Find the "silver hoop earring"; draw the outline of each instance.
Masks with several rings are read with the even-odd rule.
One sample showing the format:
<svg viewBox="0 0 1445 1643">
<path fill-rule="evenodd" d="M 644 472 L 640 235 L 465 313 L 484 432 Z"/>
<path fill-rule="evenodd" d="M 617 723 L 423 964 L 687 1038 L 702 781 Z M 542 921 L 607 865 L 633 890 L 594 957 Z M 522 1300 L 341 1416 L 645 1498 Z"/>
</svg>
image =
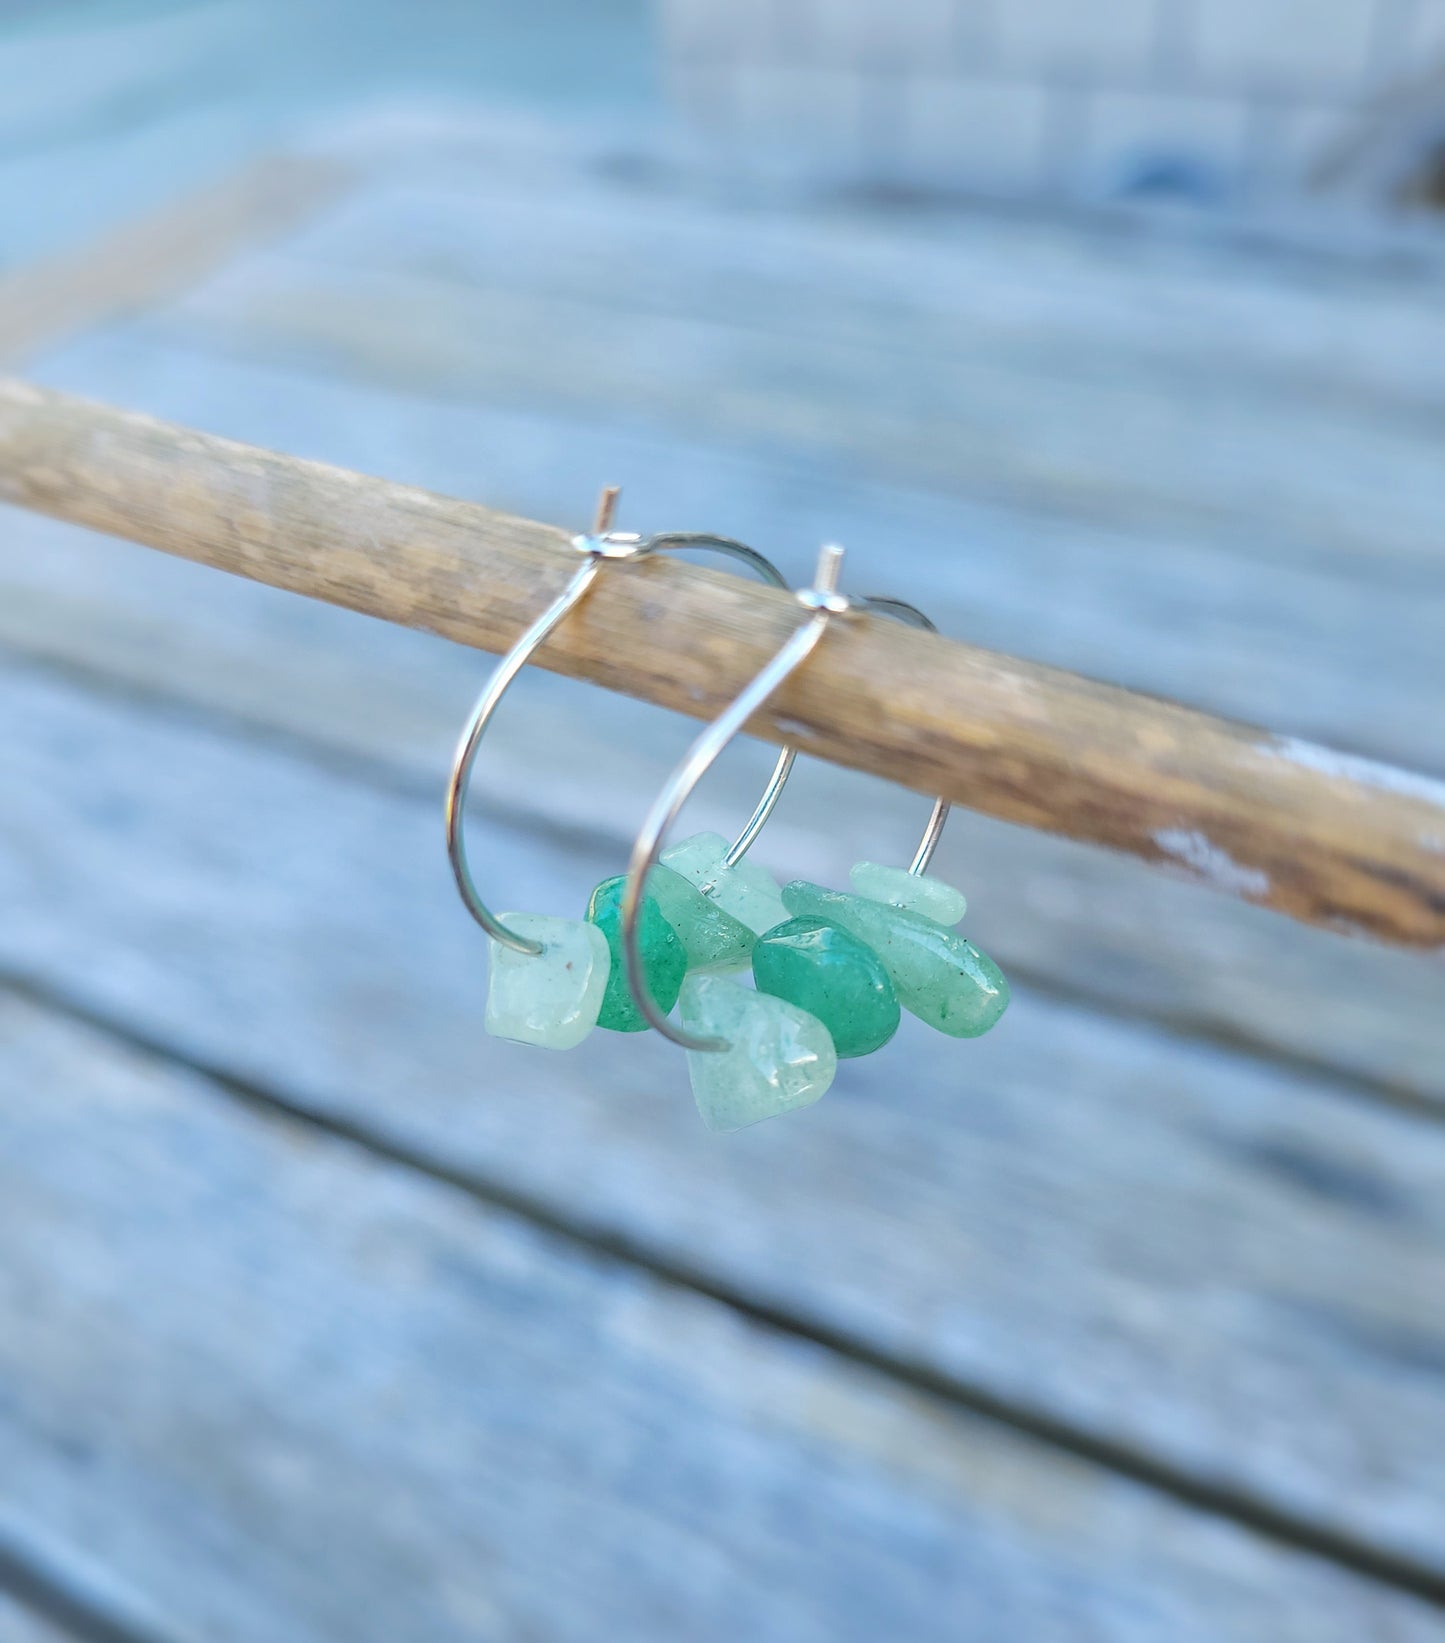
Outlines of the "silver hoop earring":
<svg viewBox="0 0 1445 1643">
<path fill-rule="evenodd" d="M 833 619 L 857 613 L 883 615 L 932 632 L 935 625 L 910 603 L 882 596 L 851 598 L 838 591 L 843 549 L 824 547 L 813 586 L 796 594 L 810 616 L 721 716 L 699 736 L 650 809 L 634 846 L 622 901 L 622 949 L 633 1000 L 647 1023 L 687 1051 L 691 1083 L 703 1121 L 714 1130 L 733 1130 L 817 1101 L 831 1085 L 839 1059 L 866 1055 L 892 1039 L 903 1007 L 952 1037 L 976 1037 L 995 1024 L 1008 1004 L 1008 985 L 995 964 L 952 929 L 967 909 L 961 893 L 926 874 L 951 807 L 938 799 L 908 869 L 861 862 L 851 872 L 856 895 L 832 891 L 799 879 L 774 892 L 783 916 L 758 934 L 751 953 L 755 991 L 716 973 L 690 972 L 680 988 L 680 1025 L 670 1022 L 651 993 L 639 932 L 652 884 L 674 867 L 689 871 L 691 840 L 665 851 L 665 837 L 696 785 L 745 724 L 813 653 Z M 705 894 L 735 894 L 727 865 L 717 864 Z"/>
<path fill-rule="evenodd" d="M 620 954 L 621 877 L 596 887 L 585 921 L 521 912 L 494 913 L 476 889 L 465 842 L 464 821 L 471 776 L 479 745 L 508 688 L 546 638 L 583 599 L 605 563 L 641 559 L 657 553 L 698 550 L 714 552 L 740 562 L 770 585 L 786 589 L 786 581 L 768 559 L 743 543 L 704 533 L 662 533 L 648 537 L 612 531 L 618 490 L 604 490 L 592 532 L 572 539 L 583 561 L 556 599 L 542 612 L 497 665 L 475 705 L 456 748 L 445 800 L 445 845 L 462 902 L 489 939 L 491 964 L 485 1026 L 493 1035 L 541 1047 L 564 1049 L 578 1045 L 598 1023 L 622 1031 L 642 1030 L 648 1022 L 632 1003 Z M 674 998 L 690 963 L 707 969 L 746 966 L 754 934 L 680 880 L 685 896 L 675 896 L 694 945 L 686 946 L 660 912 L 653 975 Z M 722 861 L 734 873 L 778 802 L 797 755 L 783 749 L 756 808 L 732 846 L 720 839 Z M 639 922 L 634 938 L 640 952 L 646 939 Z"/>
</svg>

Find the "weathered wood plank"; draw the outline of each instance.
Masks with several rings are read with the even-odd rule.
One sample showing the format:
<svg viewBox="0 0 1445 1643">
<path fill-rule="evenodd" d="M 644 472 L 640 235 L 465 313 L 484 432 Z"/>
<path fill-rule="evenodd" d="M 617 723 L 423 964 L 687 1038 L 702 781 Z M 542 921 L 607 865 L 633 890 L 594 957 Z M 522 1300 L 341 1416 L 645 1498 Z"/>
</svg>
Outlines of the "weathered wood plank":
<svg viewBox="0 0 1445 1643">
<path fill-rule="evenodd" d="M 142 213 L 162 211 L 180 196 L 225 180 L 267 146 L 265 123 L 253 102 L 237 91 L 119 134 L 104 135 L 76 148 L 43 149 L 0 161 L 0 257 L 8 268 L 18 270 L 73 247 L 90 248 L 102 233 L 119 233 Z"/>
<path fill-rule="evenodd" d="M 306 262 L 278 257 L 273 264 L 192 294 L 156 324 L 159 335 L 253 359 L 310 357 L 369 381 L 464 399 L 500 400 L 592 418 L 606 411 L 650 429 L 682 428 L 697 440 L 755 453 L 778 444 L 838 468 L 854 464 L 891 482 L 1159 537 L 1248 544 L 1253 556 L 1357 567 L 1368 557 L 1379 577 L 1415 587 L 1437 556 L 1442 485 L 1434 455 L 1434 412 L 1393 416 L 1374 402 L 1337 401 L 1316 386 L 1272 395 L 1146 368 L 1132 374 L 1120 363 L 1076 370 L 995 363 L 984 349 L 963 349 L 940 365 L 920 339 L 912 358 L 887 323 L 861 335 L 774 331 L 703 313 L 656 312 L 617 302 Z"/>
<path fill-rule="evenodd" d="M 1240 396 L 1310 396 L 1362 416 L 1439 409 L 1445 401 L 1445 312 L 1434 262 L 1403 268 L 1398 258 L 1361 264 L 1259 254 L 1218 235 L 1187 239 L 1143 231 L 1122 235 L 1094 223 L 965 211 L 908 214 L 858 207 L 731 202 L 725 211 L 704 194 L 635 179 L 624 188 L 596 155 L 557 153 L 539 186 L 536 155 L 502 140 L 469 168 L 432 166 L 355 198 L 318 232 L 298 234 L 290 249 L 310 260 L 686 316 L 708 315 L 759 331 L 861 342 L 889 334 L 911 373 L 919 353 L 945 363 L 961 355 L 1039 378 L 1145 375 Z"/>
<path fill-rule="evenodd" d="M 203 4 L 167 8 L 162 14 L 100 17 L 90 8 L 65 8 L 71 14 L 48 17 L 49 27 L 17 33 L 0 32 L 0 72 L 7 90 L 0 108 L 0 158 L 45 147 L 114 138 L 131 125 L 166 117 L 180 107 L 212 97 L 227 78 L 226 65 L 254 46 L 261 31 L 256 9 L 237 0 L 209 0 Z"/>
<path fill-rule="evenodd" d="M 839 622 L 808 668 L 795 673 L 748 727 L 769 739 L 1016 821 L 1190 870 L 1211 887 L 1306 921 L 1430 951 L 1445 945 L 1445 784 L 1043 667 L 881 621 Z M 317 598 L 496 651 L 512 643 L 577 563 L 564 531 L 403 486 L 248 446 L 12 380 L 0 386 L 0 498 Z M 798 623 L 797 605 L 786 593 L 662 559 L 613 567 L 538 655 L 541 665 L 704 718 L 713 717 L 775 653 Z"/>
<path fill-rule="evenodd" d="M 0 359 L 13 364 L 89 328 L 150 305 L 185 288 L 244 249 L 293 228 L 342 192 L 355 179 L 351 168 L 332 158 L 272 155 L 232 176 L 115 229 L 78 253 L 69 250 L 0 277 Z"/>
<path fill-rule="evenodd" d="M 65 1632 L 32 1610 L 23 1607 L 0 1592 L 0 1643 L 69 1643 L 75 1634 Z"/>
<path fill-rule="evenodd" d="M 1402 954 L 1336 940 L 1149 874 L 1113 856 L 977 818 L 954 818 L 939 869 L 975 891 L 975 921 L 990 952 L 1069 993 L 1355 1073 L 1413 1099 L 1445 1100 L 1439 973 Z M 196 701 L 271 730 L 364 758 L 425 793 L 433 791 L 484 665 L 442 642 L 106 541 L 39 517 L 11 511 L 0 539 L 0 641 L 148 692 Z M 1303 735 L 1387 725 L 1445 757 L 1439 722 L 1410 704 L 1430 691 L 1409 673 L 1411 614 L 1347 588 L 1322 609 L 1319 590 L 1273 588 L 1281 625 L 1256 643 L 1244 609 L 1221 605 L 1191 647 L 1175 642 L 1167 615 L 1202 579 L 1169 580 L 1180 556 L 1163 555 L 1150 582 L 1123 572 L 1097 602 L 1070 583 L 1065 542 L 1031 554 L 1029 537 L 964 576 L 931 551 L 937 537 L 901 528 L 898 497 L 874 500 L 860 542 L 889 542 L 888 585 L 922 597 L 946 627 L 992 642 L 1033 639 L 1048 660 L 1129 668 L 1136 684 L 1208 690 Z M 636 475 L 642 482 L 634 507 L 653 526 L 718 514 L 725 530 L 787 548 L 827 530 L 816 494 L 685 447 L 629 440 L 611 430 L 409 401 L 264 369 L 196 363 L 111 334 L 65 352 L 45 372 L 70 387 L 133 392 L 156 412 L 272 445 L 459 491 L 479 482 L 489 497 L 538 517 L 565 517 L 579 473 Z M 592 693 L 582 714 L 540 673 L 517 695 L 489 740 L 486 771 L 554 827 L 590 826 L 620 860 L 638 819 L 637 795 L 657 790 L 683 737 L 658 735 L 651 713 L 612 695 Z M 918 815 L 914 797 L 819 765 L 801 772 L 769 833 L 768 856 L 784 867 L 842 882 L 853 854 L 901 853 Z M 724 763 L 699 800 L 724 829 L 746 811 L 761 750 Z M 1338 636 L 1346 631 L 1358 671 L 1337 668 Z M 1316 637 L 1308 666 L 1299 634 L 1313 612 Z M 1033 619 L 1040 585 L 1060 593 Z"/>
<path fill-rule="evenodd" d="M 995 1639 L 1001 1614 L 1028 1637 L 1269 1639 L 1439 1638 L 1439 1612 L 1195 1514 L 866 1372 L 740 1321 L 725 1308 L 569 1246 L 442 1187 L 237 1108 L 206 1083 L 7 999 L 0 1001 L 4 1080 L 15 1091 L 47 1094 L 0 1108 L 0 1233 L 7 1251 L 0 1348 L 7 1395 L 0 1417 L 5 1482 L 49 1535 L 101 1555 L 165 1613 L 178 1635 L 362 1643 L 497 1636 L 812 1639 Z"/>
<path fill-rule="evenodd" d="M 90 1546 L 55 1539 L 25 1502 L 7 1489 L 0 1503 L 0 1643 L 8 1643 L 14 1627 L 22 1643 L 63 1643 L 181 1643 L 177 1635 L 117 1570 L 93 1557 Z M 0 1031 L 0 1079 L 8 1069 L 4 1063 L 5 1035 Z"/>
<path fill-rule="evenodd" d="M 284 756 L 6 669 L 0 699 L 9 780 L 0 822 L 0 963 L 174 1047 L 479 1176 L 586 1231 L 904 1363 L 1168 1470 L 1430 1570 L 1442 1567 L 1438 1459 L 1445 1436 L 1445 1342 L 1434 1300 L 1445 1283 L 1445 1132 L 1230 1055 L 1048 1002 L 1022 989 L 1001 1032 L 968 1047 L 906 1030 L 887 1056 L 847 1068 L 832 1096 L 805 1116 L 718 1144 L 696 1123 L 680 1059 L 659 1042 L 598 1034 L 578 1056 L 550 1057 L 486 1039 L 481 1024 L 486 958 L 447 878 L 434 803 L 379 791 Z M 481 861 L 508 903 L 566 913 L 616 861 L 578 839 L 492 821 Z"/>
</svg>

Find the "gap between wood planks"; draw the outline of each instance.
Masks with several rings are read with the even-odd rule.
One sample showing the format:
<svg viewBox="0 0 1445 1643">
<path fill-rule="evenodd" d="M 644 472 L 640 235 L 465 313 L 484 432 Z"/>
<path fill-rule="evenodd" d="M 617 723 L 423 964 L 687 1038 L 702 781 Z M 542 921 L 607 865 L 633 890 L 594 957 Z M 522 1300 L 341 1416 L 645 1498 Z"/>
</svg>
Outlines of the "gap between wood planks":
<svg viewBox="0 0 1445 1643">
<path fill-rule="evenodd" d="M 460 1192 L 590 1252 L 646 1272 L 656 1279 L 722 1304 L 758 1326 L 811 1344 L 884 1375 L 914 1391 L 1003 1426 L 1289 1548 L 1318 1556 L 1354 1573 L 1445 1609 L 1445 1572 L 1275 1506 L 1243 1490 L 1210 1482 L 1128 1445 L 1103 1439 L 906 1355 L 891 1353 L 844 1329 L 805 1319 L 755 1298 L 687 1262 L 666 1258 L 635 1239 L 565 1215 L 555 1204 L 480 1171 L 458 1167 L 361 1122 L 314 1109 L 306 1101 L 254 1081 L 126 1023 L 48 983 L 7 970 L 0 973 L 0 986 L 15 996 L 102 1033 L 129 1048 L 196 1073 L 223 1094 L 268 1121 L 297 1124 Z M 0 1543 L 0 1587 L 28 1580 L 41 1596 L 48 1590 L 45 1576 L 22 1567 L 12 1572 Z M 165 1643 L 124 1629 L 93 1633 L 97 1643 Z M 83 1602 L 59 1588 L 52 1599 L 84 1613 Z"/>
<path fill-rule="evenodd" d="M 181 1643 L 178 1639 L 151 1620 L 133 1619 L 121 1612 L 113 1595 L 94 1588 L 78 1574 L 0 1530 L 0 1594 L 7 1594 L 23 1612 L 37 1619 L 37 1643 L 54 1635 L 55 1643 L 68 1639 L 78 1643 Z M 5 1631 L 0 1617 L 0 1635 Z"/>
</svg>

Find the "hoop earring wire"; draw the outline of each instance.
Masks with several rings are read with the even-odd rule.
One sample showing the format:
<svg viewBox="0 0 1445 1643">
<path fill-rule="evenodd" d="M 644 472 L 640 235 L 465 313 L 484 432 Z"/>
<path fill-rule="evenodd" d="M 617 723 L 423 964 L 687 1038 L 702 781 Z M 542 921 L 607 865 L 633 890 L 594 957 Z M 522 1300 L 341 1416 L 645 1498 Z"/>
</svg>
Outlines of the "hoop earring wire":
<svg viewBox="0 0 1445 1643">
<path fill-rule="evenodd" d="M 464 837 L 465 809 L 473 766 L 482 739 L 510 685 L 546 639 L 585 596 L 605 561 L 642 559 L 657 553 L 701 549 L 737 559 L 770 585 L 786 589 L 786 580 L 771 562 L 755 550 L 733 539 L 702 533 L 663 532 L 649 537 L 611 531 L 619 490 L 611 486 L 602 493 L 592 533 L 573 537 L 573 546 L 585 559 L 553 602 L 534 620 L 494 669 L 467 722 L 455 752 L 445 800 L 445 831 L 448 856 L 462 901 L 478 925 L 493 940 L 514 951 L 535 956 L 544 951 L 542 943 L 506 928 L 475 889 Z M 775 808 L 797 756 L 786 747 L 778 758 L 759 803 L 727 855 L 725 865 L 732 866 L 742 859 Z"/>
<path fill-rule="evenodd" d="M 829 544 L 820 553 L 813 586 L 795 594 L 810 615 L 759 674 L 697 738 L 646 814 L 633 848 L 621 904 L 621 937 L 629 985 L 634 1001 L 647 1023 L 670 1041 L 687 1050 L 725 1051 L 731 1046 L 723 1039 L 693 1035 L 669 1020 L 656 1005 L 646 981 L 641 952 L 640 923 L 647 878 L 658 861 L 664 838 L 697 785 L 746 723 L 815 650 L 833 617 L 848 613 L 855 603 L 837 590 L 844 550 Z"/>
<path fill-rule="evenodd" d="M 796 597 L 813 614 L 724 712 L 696 740 L 648 812 L 634 845 L 621 907 L 622 946 L 630 991 L 641 1014 L 651 1027 L 685 1050 L 724 1052 L 731 1047 L 725 1039 L 693 1035 L 669 1020 L 657 1007 L 647 983 L 640 946 L 640 918 L 647 878 L 658 862 L 667 833 L 698 784 L 745 724 L 811 655 L 833 617 L 859 611 L 888 617 L 925 631 L 937 632 L 936 625 L 921 611 L 907 602 L 885 596 L 848 596 L 837 591 L 844 549 L 829 545 L 820 554 L 813 587 L 800 591 Z M 908 873 L 923 876 L 938 847 L 952 805 L 942 798 L 936 800 Z"/>
<path fill-rule="evenodd" d="M 938 630 L 936 624 L 918 608 L 905 601 L 882 595 L 858 596 L 855 603 L 866 612 L 891 618 L 909 626 L 936 634 Z M 912 877 L 924 876 L 935 854 L 952 807 L 946 799 L 938 798 L 935 803 L 916 852 L 907 870 Z"/>
</svg>

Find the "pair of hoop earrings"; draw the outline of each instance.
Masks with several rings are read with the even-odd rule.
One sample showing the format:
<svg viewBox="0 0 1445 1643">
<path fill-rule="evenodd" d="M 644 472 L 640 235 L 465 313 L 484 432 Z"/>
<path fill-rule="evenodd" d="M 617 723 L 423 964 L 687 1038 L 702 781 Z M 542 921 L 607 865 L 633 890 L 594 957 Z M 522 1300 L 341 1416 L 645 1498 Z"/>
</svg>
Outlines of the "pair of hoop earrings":
<svg viewBox="0 0 1445 1643">
<path fill-rule="evenodd" d="M 448 854 L 462 901 L 489 938 L 491 967 L 485 1026 L 492 1035 L 553 1050 L 576 1047 L 595 1026 L 625 1033 L 653 1028 L 686 1051 L 696 1105 L 710 1130 L 730 1131 L 811 1103 L 827 1092 L 840 1059 L 870 1054 L 893 1038 L 904 1007 L 942 1033 L 976 1038 L 996 1023 L 1008 1005 L 1009 988 L 997 965 L 953 929 L 967 911 L 964 895 L 927 873 L 950 809 L 939 799 L 908 869 L 860 862 L 851 870 L 852 894 L 798 880 L 781 887 L 765 870 L 744 859 L 780 799 L 796 756 L 784 748 L 756 808 L 734 843 L 704 832 L 665 849 L 666 836 L 694 788 L 745 724 L 810 656 L 834 619 L 869 612 L 935 631 L 927 616 L 901 600 L 840 593 L 842 548 L 824 547 L 812 586 L 795 593 L 807 616 L 774 658 L 695 742 L 645 816 L 626 873 L 597 885 L 583 920 L 520 912 L 495 915 L 481 898 L 470 873 L 463 828 L 465 804 L 479 743 L 510 685 L 541 644 L 585 595 L 605 563 L 694 548 L 725 555 L 780 589 L 788 584 L 768 559 L 740 542 L 701 533 L 664 533 L 645 538 L 611 529 L 618 492 L 605 490 L 592 533 L 572 539 L 583 561 L 562 591 L 499 663 L 473 710 L 456 752 L 444 810 Z M 756 985 L 751 990 L 734 977 L 750 968 Z"/>
</svg>

